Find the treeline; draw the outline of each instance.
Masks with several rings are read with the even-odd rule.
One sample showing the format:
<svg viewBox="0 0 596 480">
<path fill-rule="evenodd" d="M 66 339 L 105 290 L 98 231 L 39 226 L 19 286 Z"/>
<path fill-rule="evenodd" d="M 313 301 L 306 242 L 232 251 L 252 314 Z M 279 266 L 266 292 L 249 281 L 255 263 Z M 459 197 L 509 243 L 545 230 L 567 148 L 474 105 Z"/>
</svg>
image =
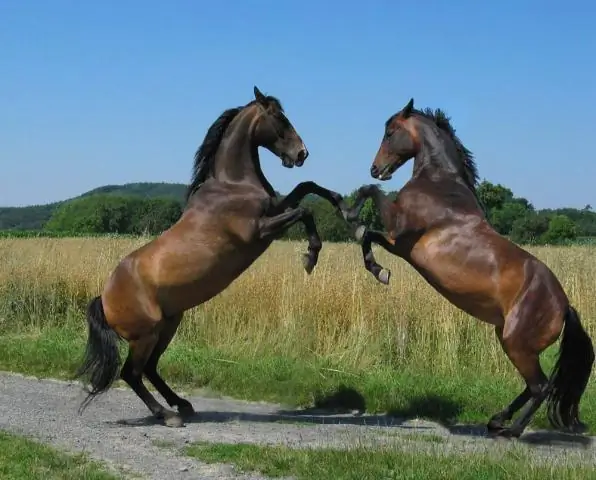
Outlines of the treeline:
<svg viewBox="0 0 596 480">
<path fill-rule="evenodd" d="M 522 197 L 516 197 L 511 190 L 499 184 L 496 185 L 484 180 L 477 189 L 479 197 L 486 211 L 488 219 L 494 229 L 519 244 L 560 244 L 572 242 L 581 237 L 596 237 L 596 213 L 589 204 L 582 209 L 566 208 L 536 210 L 528 200 Z"/>
<path fill-rule="evenodd" d="M 77 235 L 82 234 L 135 234 L 156 235 L 168 228 L 180 218 L 184 207 L 180 200 L 170 197 L 145 198 L 132 195 L 94 194 L 65 202 L 58 207 L 43 227 L 42 231 L 46 234 L 64 235 L 70 233 Z M 349 241 L 353 238 L 346 224 L 329 203 L 317 197 L 307 197 L 302 204 L 311 208 L 315 216 L 319 232 L 324 241 Z M 361 217 L 376 228 L 380 226 L 380 220 L 369 201 L 363 210 Z M 303 225 L 297 225 L 288 231 L 286 239 L 301 239 L 305 238 Z"/>
<path fill-rule="evenodd" d="M 65 203 L 85 197 L 94 196 L 100 194 L 116 196 L 135 196 L 146 198 L 168 197 L 178 199 L 181 203 L 185 197 L 186 185 L 179 183 L 155 182 L 138 182 L 121 185 L 107 185 L 96 188 L 74 198 L 42 205 L 33 205 L 22 207 L 0 207 L 0 231 L 10 230 L 27 231 L 41 231 L 57 209 Z"/>
<path fill-rule="evenodd" d="M 40 230 L 52 215 L 62 202 L 58 202 L 42 205 L 34 205 L 23 207 L 0 207 L 0 230 Z"/>
<path fill-rule="evenodd" d="M 178 220 L 182 213 L 182 203 L 177 199 L 165 197 L 147 198 L 130 195 L 122 196 L 103 194 L 97 194 L 76 199 L 65 203 L 58 207 L 44 227 L 44 230 L 51 232 L 65 232 L 99 234 L 99 233 L 149 235 L 158 234 L 165 230 Z"/>
<path fill-rule="evenodd" d="M 133 190 L 119 186 L 102 187 L 79 197 L 56 205 L 50 217 L 38 231 L 48 235 L 114 234 L 147 235 L 157 235 L 177 221 L 184 209 L 180 185 L 176 185 L 175 195 L 163 184 L 156 189 L 145 184 L 134 184 Z M 511 190 L 503 186 L 484 181 L 478 186 L 478 195 L 489 221 L 498 232 L 521 244 L 559 244 L 575 242 L 582 237 L 596 238 L 596 214 L 589 205 L 582 209 L 565 208 L 536 210 L 527 199 L 515 196 Z M 339 242 L 352 240 L 352 235 L 347 226 L 332 205 L 316 196 L 305 198 L 303 204 L 313 211 L 321 237 L 324 241 Z M 362 212 L 360 221 L 376 229 L 383 229 L 379 215 L 369 199 Z M 299 224 L 290 229 L 286 235 L 286 239 L 305 239 L 304 228 Z M 154 189 L 159 196 L 147 197 L 145 192 Z M 352 203 L 355 191 L 346 196 L 348 201 Z M 390 192 L 391 197 L 397 192 Z"/>
</svg>

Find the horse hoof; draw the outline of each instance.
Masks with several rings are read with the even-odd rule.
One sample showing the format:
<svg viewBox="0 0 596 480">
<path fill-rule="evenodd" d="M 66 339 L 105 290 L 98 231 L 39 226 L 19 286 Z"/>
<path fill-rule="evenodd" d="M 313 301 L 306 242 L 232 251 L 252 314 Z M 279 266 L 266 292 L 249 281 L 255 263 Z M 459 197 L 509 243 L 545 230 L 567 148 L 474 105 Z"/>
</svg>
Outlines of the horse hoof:
<svg viewBox="0 0 596 480">
<path fill-rule="evenodd" d="M 489 431 L 491 437 L 495 437 L 507 439 L 519 438 L 522 432 L 512 428 L 508 428 L 502 427 L 503 428 L 495 429 Z"/>
<path fill-rule="evenodd" d="M 391 272 L 387 269 L 383 268 L 379 273 L 377 277 L 378 281 L 385 285 L 388 285 L 390 280 Z"/>
<path fill-rule="evenodd" d="M 354 235 L 357 242 L 361 243 L 367 231 L 367 230 L 366 226 L 362 225 L 360 225 L 355 231 Z"/>
<path fill-rule="evenodd" d="M 490 419 L 486 426 L 488 433 L 490 434 L 503 430 L 505 427 L 502 421 L 499 417 L 495 416 L 495 417 Z"/>
<path fill-rule="evenodd" d="M 311 274 L 315 266 L 316 262 L 312 260 L 309 254 L 304 254 L 302 258 L 302 260 L 303 266 L 307 274 Z"/>
<path fill-rule="evenodd" d="M 186 402 L 184 403 L 180 403 L 178 406 L 178 411 L 181 416 L 186 417 L 191 417 L 195 414 L 195 410 L 190 402 Z"/>
<path fill-rule="evenodd" d="M 175 428 L 179 428 L 184 426 L 184 423 L 181 416 L 177 413 L 173 412 L 166 412 L 164 416 L 163 421 L 165 426 Z"/>
</svg>

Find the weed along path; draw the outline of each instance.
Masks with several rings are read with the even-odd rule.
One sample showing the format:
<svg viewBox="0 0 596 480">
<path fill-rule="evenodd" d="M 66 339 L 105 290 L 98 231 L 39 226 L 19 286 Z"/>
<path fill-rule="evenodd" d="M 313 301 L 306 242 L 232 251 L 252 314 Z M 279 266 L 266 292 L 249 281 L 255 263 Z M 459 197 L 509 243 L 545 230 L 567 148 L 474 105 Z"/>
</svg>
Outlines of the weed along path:
<svg viewBox="0 0 596 480">
<path fill-rule="evenodd" d="M 0 372 L 0 430 L 32 437 L 56 447 L 76 452 L 85 452 L 92 458 L 106 462 L 132 478 L 165 479 L 261 479 L 258 475 L 238 473 L 232 466 L 202 463 L 185 455 L 185 448 L 195 442 L 224 443 L 247 443 L 261 445 L 282 445 L 295 448 L 312 447 L 316 448 L 331 447 L 341 449 L 366 446 L 373 448 L 384 446 L 405 451 L 429 453 L 500 455 L 522 450 L 538 463 L 552 462 L 556 464 L 575 462 L 596 466 L 596 447 L 590 442 L 590 438 L 567 436 L 553 432 L 528 432 L 518 441 L 485 439 L 483 427 L 466 426 L 446 427 L 431 422 L 414 420 L 404 421 L 384 416 L 348 414 L 325 414 L 321 412 L 287 410 L 278 405 L 240 401 L 203 396 L 188 396 L 198 414 L 183 427 L 175 429 L 162 426 L 148 416 L 144 406 L 130 390 L 115 388 L 93 402 L 81 416 L 76 412 L 84 396 L 80 384 L 53 380 L 43 380 Z"/>
</svg>

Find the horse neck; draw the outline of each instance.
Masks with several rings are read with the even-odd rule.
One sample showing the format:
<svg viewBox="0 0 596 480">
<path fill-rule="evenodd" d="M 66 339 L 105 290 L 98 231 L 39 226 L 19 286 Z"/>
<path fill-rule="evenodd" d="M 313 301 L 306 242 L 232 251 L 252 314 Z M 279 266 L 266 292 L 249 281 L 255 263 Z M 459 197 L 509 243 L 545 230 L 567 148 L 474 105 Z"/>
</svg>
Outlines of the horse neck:
<svg viewBox="0 0 596 480">
<path fill-rule="evenodd" d="M 463 177 L 465 168 L 459 157 L 456 147 L 447 139 L 440 138 L 441 133 L 432 132 L 429 127 L 420 128 L 421 134 L 424 129 L 423 135 L 420 135 L 421 143 L 421 148 L 414 160 L 413 172 L 413 176 L 425 175 L 435 179 L 447 176 L 454 177 L 465 184 Z"/>
<path fill-rule="evenodd" d="M 214 159 L 214 176 L 217 180 L 228 183 L 237 183 L 258 185 L 271 195 L 274 191 L 261 170 L 258 152 L 258 144 L 254 134 L 256 122 L 253 109 L 247 108 L 238 114 L 229 126 Z"/>
<path fill-rule="evenodd" d="M 465 179 L 465 166 L 459 157 L 459 153 L 456 147 L 449 138 L 441 139 L 442 133 L 438 135 L 434 134 L 421 136 L 423 140 L 421 148 L 417 156 L 415 157 L 412 178 L 426 177 L 436 181 L 448 179 L 456 182 L 466 188 L 462 189 L 456 189 L 460 192 L 467 192 L 462 198 L 463 203 L 459 204 L 467 210 L 479 212 L 486 216 L 486 213 L 476 194 Z"/>
</svg>

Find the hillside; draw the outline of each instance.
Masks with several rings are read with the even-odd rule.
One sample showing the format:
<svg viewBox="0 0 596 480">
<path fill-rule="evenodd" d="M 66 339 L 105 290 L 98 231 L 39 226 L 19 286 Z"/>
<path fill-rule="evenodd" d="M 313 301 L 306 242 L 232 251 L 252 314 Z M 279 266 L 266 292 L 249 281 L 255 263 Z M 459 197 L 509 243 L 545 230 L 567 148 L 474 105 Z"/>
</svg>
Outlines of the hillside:
<svg viewBox="0 0 596 480">
<path fill-rule="evenodd" d="M 143 182 L 141 183 L 132 183 L 121 185 L 107 185 L 96 188 L 79 196 L 86 197 L 96 194 L 125 195 L 133 195 L 146 198 L 165 197 L 173 197 L 183 202 L 187 185 L 179 183 L 167 183 L 163 182 L 157 183 Z"/>
<path fill-rule="evenodd" d="M 34 230 L 41 229 L 45 223 L 49 220 L 53 213 L 60 205 L 66 201 L 99 194 L 110 195 L 129 195 L 147 198 L 166 197 L 175 198 L 183 202 L 185 191 L 187 185 L 178 183 L 148 182 L 140 182 L 121 185 L 108 185 L 99 187 L 84 193 L 76 197 L 43 205 L 35 205 L 23 207 L 0 207 L 0 230 Z"/>
</svg>

